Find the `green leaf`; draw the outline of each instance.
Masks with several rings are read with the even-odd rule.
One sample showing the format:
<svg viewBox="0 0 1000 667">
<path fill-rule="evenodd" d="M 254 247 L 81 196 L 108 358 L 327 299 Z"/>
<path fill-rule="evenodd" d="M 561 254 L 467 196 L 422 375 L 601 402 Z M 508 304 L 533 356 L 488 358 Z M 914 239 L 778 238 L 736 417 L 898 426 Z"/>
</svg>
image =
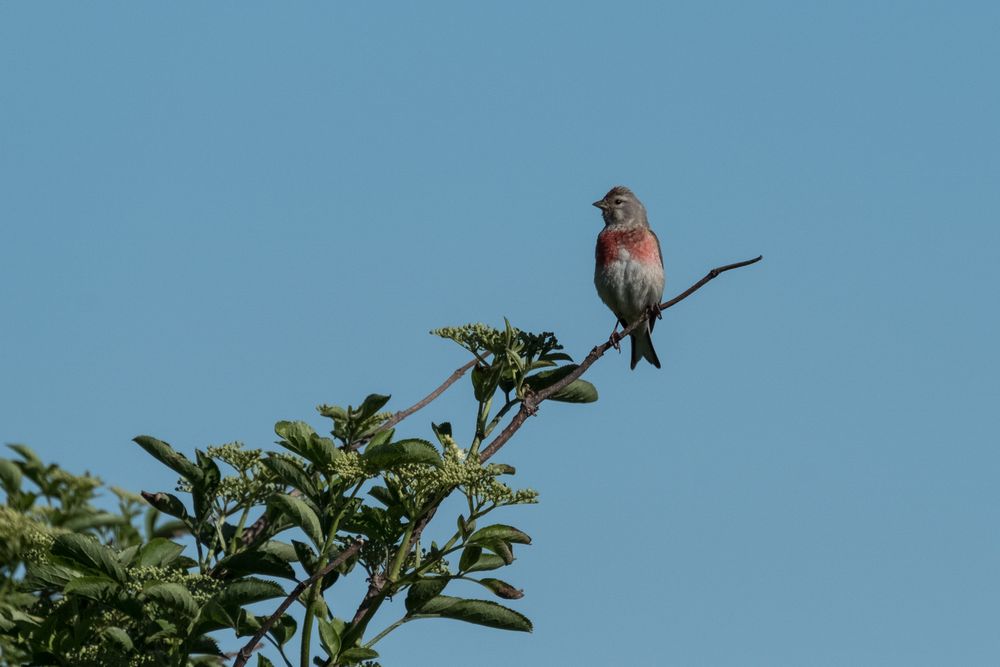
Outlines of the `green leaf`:
<svg viewBox="0 0 1000 667">
<path fill-rule="evenodd" d="M 527 534 L 509 525 L 495 524 L 483 528 L 477 531 L 468 539 L 468 543 L 485 545 L 498 540 L 511 543 L 527 544 L 531 544 L 531 539 Z"/>
<path fill-rule="evenodd" d="M 492 551 L 504 561 L 505 565 L 509 565 L 513 562 L 514 558 L 513 552 L 510 543 L 503 541 L 498 540 L 483 544 L 484 547 Z"/>
<path fill-rule="evenodd" d="M 482 547 L 474 545 L 470 545 L 465 547 L 460 558 L 459 566 L 459 570 L 463 572 L 470 571 L 470 569 L 480 558 L 482 554 Z"/>
<path fill-rule="evenodd" d="M 392 396 L 389 395 L 370 394 L 364 400 L 358 410 L 357 421 L 362 422 L 374 415 L 385 406 Z"/>
<path fill-rule="evenodd" d="M 277 555 L 257 549 L 238 552 L 219 561 L 214 570 L 216 572 L 224 572 L 223 579 L 233 579 L 252 574 L 275 576 L 296 581 L 295 573 L 290 564 Z"/>
<path fill-rule="evenodd" d="M 321 527 L 318 517 L 311 507 L 300 498 L 286 494 L 276 494 L 270 498 L 270 504 L 282 512 L 296 525 L 300 527 L 313 542 L 319 550 L 323 543 Z"/>
<path fill-rule="evenodd" d="M 442 446 L 445 446 L 447 440 L 453 438 L 452 425 L 448 422 L 444 422 L 440 424 L 431 423 L 432 429 Z"/>
<path fill-rule="evenodd" d="M 108 528 L 126 525 L 130 525 L 129 519 L 121 515 L 104 512 L 96 512 L 92 513 L 82 513 L 66 520 L 62 525 L 63 528 L 76 532 L 81 532 L 95 528 Z"/>
<path fill-rule="evenodd" d="M 281 586 L 274 582 L 253 578 L 247 578 L 229 583 L 224 589 L 215 595 L 213 599 L 223 606 L 237 605 L 242 606 L 277 597 L 284 597 L 285 593 Z"/>
<path fill-rule="evenodd" d="M 478 582 L 490 590 L 496 595 L 504 599 L 520 599 L 524 595 L 523 590 L 514 588 L 513 586 L 499 579 L 491 578 L 483 578 Z"/>
<path fill-rule="evenodd" d="M 192 483 L 192 497 L 195 514 L 199 522 L 204 520 L 210 512 L 221 478 L 221 472 L 213 459 L 199 450 L 195 450 L 197 463 L 202 475 L 200 480 Z"/>
<path fill-rule="evenodd" d="M 21 455 L 28 467 L 40 469 L 45 467 L 43 462 L 38 457 L 31 448 L 25 445 L 16 443 L 14 444 L 7 444 L 8 447 Z"/>
<path fill-rule="evenodd" d="M 392 507 L 398 504 L 399 500 L 394 493 L 384 486 L 374 486 L 369 491 L 369 495 L 382 503 L 387 507 Z"/>
<path fill-rule="evenodd" d="M 368 445 L 361 459 L 369 465 L 381 470 L 408 464 L 425 464 L 440 466 L 442 462 L 440 456 L 431 443 L 421 439 L 408 439 L 391 443 L 387 443 L 375 446 Z"/>
<path fill-rule="evenodd" d="M 405 606 L 408 613 L 412 614 L 418 612 L 422 606 L 432 599 L 440 595 L 449 582 L 449 577 L 439 576 L 437 577 L 430 577 L 421 579 L 410 586 L 405 601 Z"/>
<path fill-rule="evenodd" d="M 290 614 L 283 614 L 272 626 L 268 632 L 275 640 L 278 644 L 283 646 L 294 636 L 297 630 L 297 620 Z"/>
<path fill-rule="evenodd" d="M 63 591 L 66 595 L 74 594 L 83 597 L 100 601 L 107 599 L 120 590 L 120 586 L 116 583 L 105 577 L 95 576 L 85 576 L 70 580 L 66 585 Z"/>
<path fill-rule="evenodd" d="M 33 588 L 62 590 L 68 582 L 81 576 L 77 571 L 65 566 L 53 563 L 28 563 L 26 567 L 26 581 Z"/>
<path fill-rule="evenodd" d="M 275 667 L 273 663 L 267 658 L 262 654 L 258 653 L 257 667 Z"/>
<path fill-rule="evenodd" d="M 550 397 L 550 400 L 575 403 L 587 403 L 596 401 L 598 397 L 596 388 L 589 382 L 578 379 Z M 536 393 L 546 389 L 564 378 L 579 367 L 575 364 L 568 364 L 563 366 L 534 374 L 526 378 L 525 383 Z"/>
<path fill-rule="evenodd" d="M 374 650 L 369 648 L 359 647 L 352 647 L 340 653 L 338 657 L 340 661 L 357 661 L 373 659 L 378 657 L 380 655 Z"/>
<path fill-rule="evenodd" d="M 581 404 L 595 402 L 598 400 L 598 393 L 596 387 L 591 383 L 585 380 L 577 379 L 572 382 L 566 387 L 552 395 L 549 399 L 554 401 Z"/>
<path fill-rule="evenodd" d="M 467 540 L 471 532 L 475 530 L 476 523 L 475 521 L 467 522 L 462 514 L 459 514 L 457 518 L 457 525 L 460 535 L 463 540 Z"/>
<path fill-rule="evenodd" d="M 138 565 L 148 567 L 164 567 L 174 562 L 183 551 L 184 547 L 169 540 L 159 537 L 152 539 L 140 549 L 138 556 Z"/>
<path fill-rule="evenodd" d="M 93 539 L 80 534 L 66 533 L 56 537 L 52 545 L 50 554 L 68 564 L 76 566 L 86 571 L 102 574 L 120 583 L 125 582 L 125 573 L 111 549 L 100 544 Z"/>
<path fill-rule="evenodd" d="M 340 651 L 341 645 L 341 638 L 333 625 L 324 618 L 318 618 L 318 628 L 321 642 L 328 655 L 332 657 L 336 657 Z"/>
<path fill-rule="evenodd" d="M 194 486 L 200 480 L 203 474 L 200 468 L 180 453 L 175 450 L 167 443 L 150 436 L 140 435 L 132 440 L 138 444 L 155 458 L 165 464 L 183 477 Z"/>
<path fill-rule="evenodd" d="M 223 656 L 216 640 L 208 636 L 198 636 L 191 640 L 189 644 L 192 653 L 196 653 L 209 654 L 213 656 Z M 220 663 L 216 657 L 209 664 L 216 666 Z"/>
<path fill-rule="evenodd" d="M 472 599 L 465 599 L 448 596 L 438 596 L 427 603 L 419 613 L 419 617 L 437 617 L 453 619 L 499 629 L 528 632 L 532 632 L 532 623 L 528 618 L 518 612 L 491 601 Z"/>
<path fill-rule="evenodd" d="M 258 550 L 275 556 L 286 562 L 294 562 L 298 558 L 295 550 L 292 545 L 287 543 L 276 540 L 268 540 L 259 546 Z"/>
<path fill-rule="evenodd" d="M 318 569 L 318 556 L 307 543 L 296 540 L 291 540 L 300 564 L 302 565 L 308 576 L 312 576 Z"/>
<path fill-rule="evenodd" d="M 134 647 L 133 643 L 125 630 L 116 626 L 110 626 L 103 629 L 102 634 L 108 640 L 116 645 L 125 652 L 132 651 Z"/>
<path fill-rule="evenodd" d="M 184 520 L 188 519 L 188 514 L 182 501 L 172 494 L 160 492 L 156 493 L 151 493 L 143 491 L 141 495 L 152 507 L 161 512 L 178 518 Z"/>
<path fill-rule="evenodd" d="M 332 440 L 319 436 L 311 426 L 301 421 L 281 421 L 275 424 L 275 432 L 284 440 L 278 443 L 316 465 L 325 467 L 330 465 L 333 461 L 344 454 L 336 448 Z"/>
<path fill-rule="evenodd" d="M 154 582 L 145 586 L 143 591 L 147 598 L 189 616 L 194 616 L 198 609 L 195 599 L 185 587 L 177 583 Z"/>
<path fill-rule="evenodd" d="M 272 455 L 262 460 L 262 464 L 284 484 L 298 489 L 307 497 L 315 501 L 319 498 L 319 492 L 313 477 L 303 469 L 300 465 L 282 457 Z"/>
<path fill-rule="evenodd" d="M 0 482 L 8 494 L 15 493 L 20 489 L 20 485 L 22 478 L 22 474 L 20 468 L 11 460 L 4 458 L 0 458 Z"/>
<path fill-rule="evenodd" d="M 503 558 L 494 554 L 486 553 L 482 553 L 480 548 L 480 554 L 475 560 L 468 563 L 466 565 L 460 566 L 462 571 L 466 573 L 495 570 L 508 564 Z M 466 552 L 470 549 L 479 549 L 479 547 L 467 547 Z"/>
</svg>

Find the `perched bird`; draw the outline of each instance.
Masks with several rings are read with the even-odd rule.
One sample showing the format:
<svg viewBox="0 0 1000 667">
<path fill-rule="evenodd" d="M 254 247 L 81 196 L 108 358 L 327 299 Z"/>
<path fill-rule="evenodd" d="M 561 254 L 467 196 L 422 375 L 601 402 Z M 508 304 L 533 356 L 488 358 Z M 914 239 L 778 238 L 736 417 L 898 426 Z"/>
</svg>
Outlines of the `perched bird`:
<svg viewBox="0 0 1000 667">
<path fill-rule="evenodd" d="M 651 316 L 631 334 L 631 369 L 635 368 L 641 357 L 659 369 L 660 363 L 650 337 L 656 319 L 660 316 L 660 309 L 652 310 L 661 302 L 665 283 L 664 271 L 659 241 L 649 226 L 646 209 L 632 191 L 622 186 L 616 186 L 593 205 L 601 209 L 605 226 L 598 236 L 596 250 L 595 284 L 600 297 L 617 318 L 613 338 L 619 322 L 624 328 L 648 312 Z"/>
</svg>

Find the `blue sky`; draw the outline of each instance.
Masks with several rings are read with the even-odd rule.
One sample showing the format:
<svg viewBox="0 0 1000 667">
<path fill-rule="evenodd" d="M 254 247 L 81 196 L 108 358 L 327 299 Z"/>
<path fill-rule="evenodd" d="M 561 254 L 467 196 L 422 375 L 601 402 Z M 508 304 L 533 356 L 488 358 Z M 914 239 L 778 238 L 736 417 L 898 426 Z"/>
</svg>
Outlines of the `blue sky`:
<svg viewBox="0 0 1000 667">
<path fill-rule="evenodd" d="M 515 606 L 536 621 L 533 635 L 511 634 L 443 621 L 408 625 L 380 644 L 385 665 L 889 665 L 997 665 L 1000 586 L 997 261 L 1000 244 L 1000 7 L 986 2 L 436 3 L 140 3 L 2 3 L 0 14 L 0 441 L 28 443 L 47 459 L 133 489 L 170 489 L 174 477 L 129 441 L 148 432 L 187 450 L 234 440 L 267 447 L 278 419 L 306 419 L 321 427 L 315 404 L 356 402 L 369 391 L 392 393 L 396 410 L 416 401 L 465 360 L 458 348 L 426 334 L 431 327 L 477 320 L 554 331 L 578 359 L 607 336 L 613 321 L 592 288 L 593 243 L 602 221 L 590 203 L 621 182 L 642 197 L 663 246 L 670 296 L 717 265 L 764 254 L 764 263 L 726 275 L 666 314 L 654 337 L 664 368 L 628 370 L 628 356 L 607 355 L 587 374 L 602 396 L 593 406 L 546 405 L 498 458 L 517 466 L 520 483 L 541 490 L 541 503 L 506 515 L 536 539 L 506 576 L 527 593 Z M 450 420 L 468 436 L 472 417 L 466 384 L 407 422 L 403 433 L 427 438 L 429 421 Z"/>
</svg>

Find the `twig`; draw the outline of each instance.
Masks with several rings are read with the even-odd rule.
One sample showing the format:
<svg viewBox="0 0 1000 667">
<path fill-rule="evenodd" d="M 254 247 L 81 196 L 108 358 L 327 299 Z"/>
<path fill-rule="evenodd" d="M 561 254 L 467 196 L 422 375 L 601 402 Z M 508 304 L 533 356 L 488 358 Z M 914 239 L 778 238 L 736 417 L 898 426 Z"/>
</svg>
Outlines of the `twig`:
<svg viewBox="0 0 1000 667">
<path fill-rule="evenodd" d="M 429 404 L 439 396 L 474 366 L 479 360 L 473 359 L 453 372 L 440 386 L 414 405 L 404 410 L 397 412 L 378 428 L 375 433 L 381 432 L 393 427 L 406 418 Z M 267 526 L 267 517 L 266 512 L 242 532 L 240 540 L 245 547 L 254 543 L 264 532 Z M 294 490 L 292 495 L 298 495 Z"/>
<path fill-rule="evenodd" d="M 604 343 L 592 349 L 578 367 L 559 381 L 537 393 L 530 393 L 523 398 L 520 408 L 511 421 L 504 429 L 480 454 L 480 461 L 485 462 L 499 450 L 537 409 L 541 403 L 563 389 L 581 376 L 615 343 L 621 340 L 648 319 L 648 313 Z M 388 592 L 386 588 L 392 584 L 388 579 L 373 579 L 351 622 L 352 631 L 363 627 L 375 613 Z M 713 268 L 702 279 L 674 298 L 657 306 L 661 311 L 678 303 L 724 272 L 753 264 L 762 260 L 762 255 L 753 259 Z M 424 529 L 430 522 L 447 493 L 442 493 L 431 504 L 412 531 L 410 543 L 416 544 Z M 464 372 L 471 364 L 458 370 Z M 332 665 L 332 660 L 324 664 Z"/>
<path fill-rule="evenodd" d="M 534 414 L 541 403 L 566 387 L 581 376 L 611 347 L 641 325 L 645 323 L 649 315 L 647 314 L 633 322 L 626 328 L 601 345 L 594 347 L 579 366 L 559 381 L 539 392 L 525 396 L 520 408 L 511 421 L 504 429 L 480 454 L 480 461 L 484 462 L 493 456 L 514 434 L 521 427 L 528 417 Z M 718 267 L 711 270 L 700 280 L 683 292 L 667 302 L 661 303 L 658 307 L 661 312 L 685 299 L 706 284 L 724 272 L 753 264 L 762 260 L 762 255 L 753 259 Z"/>
<path fill-rule="evenodd" d="M 243 667 L 251 655 L 255 647 L 277 620 L 308 587 L 345 562 L 359 551 L 364 544 L 363 540 L 358 539 L 339 554 L 337 558 L 308 578 L 299 583 L 285 599 L 277 609 L 261 626 L 251 639 L 240 651 L 233 667 Z"/>
<path fill-rule="evenodd" d="M 426 406 L 439 396 L 474 366 L 478 363 L 478 359 L 473 359 L 453 372 L 440 386 L 429 394 L 423 399 L 407 409 L 397 412 L 377 429 L 376 433 L 382 432 L 391 428 L 412 414 Z"/>
</svg>

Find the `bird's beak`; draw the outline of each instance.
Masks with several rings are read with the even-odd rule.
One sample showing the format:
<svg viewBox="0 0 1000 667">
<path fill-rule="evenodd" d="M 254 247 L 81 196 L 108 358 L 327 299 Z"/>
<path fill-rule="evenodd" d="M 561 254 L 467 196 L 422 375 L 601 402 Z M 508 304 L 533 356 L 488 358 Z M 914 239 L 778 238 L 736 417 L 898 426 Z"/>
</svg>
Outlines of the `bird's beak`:
<svg viewBox="0 0 1000 667">
<path fill-rule="evenodd" d="M 607 208 L 607 204 L 603 199 L 592 203 L 592 205 L 600 209 L 604 210 Z"/>
</svg>

